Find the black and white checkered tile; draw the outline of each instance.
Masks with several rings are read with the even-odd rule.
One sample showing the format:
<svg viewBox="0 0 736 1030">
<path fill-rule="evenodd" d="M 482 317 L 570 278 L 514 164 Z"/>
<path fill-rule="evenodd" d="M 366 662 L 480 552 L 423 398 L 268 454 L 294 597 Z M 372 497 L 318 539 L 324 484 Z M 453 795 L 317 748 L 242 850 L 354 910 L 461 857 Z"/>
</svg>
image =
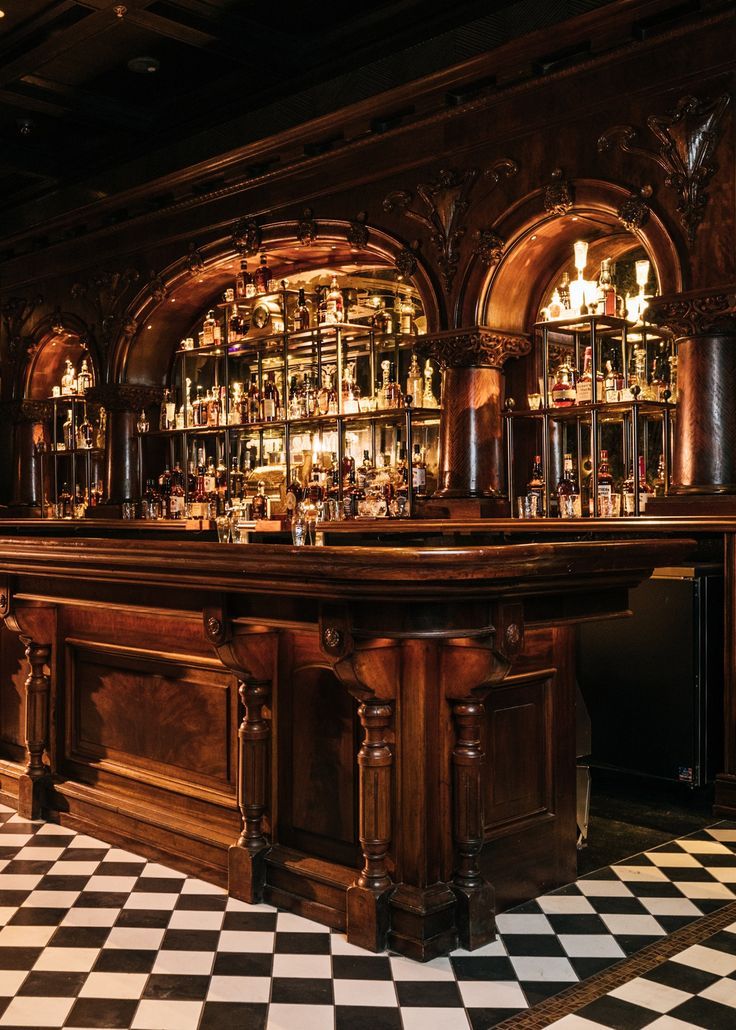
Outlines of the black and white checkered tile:
<svg viewBox="0 0 736 1030">
<path fill-rule="evenodd" d="M 499 940 L 472 953 L 461 951 L 423 965 L 395 955 L 374 955 L 348 944 L 344 936 L 303 918 L 262 905 L 249 906 L 230 898 L 220 889 L 84 835 L 51 824 L 23 822 L 8 808 L 0 808 L 0 1027 L 134 1028 L 138 1030 L 473 1030 L 484 1030 L 622 959 L 654 940 L 736 898 L 736 830 L 723 823 L 589 876 L 499 917 Z M 736 954 L 716 943 L 721 965 L 704 969 L 684 956 L 670 962 L 691 978 L 671 985 L 678 1006 L 691 1004 L 677 1022 L 662 1023 L 666 993 L 652 976 L 633 981 L 599 1002 L 649 1014 L 657 1027 L 721 1027 L 703 1019 L 726 1008 Z M 587 1009 L 570 1026 L 641 1027 L 647 1022 L 613 1023 Z M 711 976 L 700 988 L 703 972 Z"/>
</svg>

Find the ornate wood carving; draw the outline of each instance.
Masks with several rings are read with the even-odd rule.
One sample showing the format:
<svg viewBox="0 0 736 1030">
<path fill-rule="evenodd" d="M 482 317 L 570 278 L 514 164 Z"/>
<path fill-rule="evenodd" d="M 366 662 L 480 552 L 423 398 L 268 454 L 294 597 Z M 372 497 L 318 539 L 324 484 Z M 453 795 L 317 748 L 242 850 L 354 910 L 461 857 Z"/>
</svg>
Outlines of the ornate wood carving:
<svg viewBox="0 0 736 1030">
<path fill-rule="evenodd" d="M 313 216 L 313 210 L 309 207 L 305 207 L 303 211 L 302 217 L 297 224 L 296 233 L 297 238 L 303 246 L 310 246 L 315 242 L 318 232 L 318 228 Z"/>
<path fill-rule="evenodd" d="M 506 241 L 491 229 L 481 229 L 476 232 L 475 237 L 476 243 L 473 253 L 482 263 L 487 268 L 491 268 L 496 266 L 500 261 L 503 255 L 503 251 Z"/>
<path fill-rule="evenodd" d="M 736 288 L 732 291 L 700 291 L 687 295 L 678 295 L 670 297 L 657 297 L 652 299 L 647 310 L 647 317 L 649 321 L 671 332 L 677 337 L 690 337 L 712 333 L 736 333 Z"/>
<path fill-rule="evenodd" d="M 161 275 L 151 269 L 146 287 L 149 294 L 156 303 L 159 303 L 166 298 L 168 291 L 165 283 Z"/>
<path fill-rule="evenodd" d="M 550 181 L 545 187 L 543 193 L 543 205 L 546 212 L 559 216 L 565 215 L 573 207 L 574 199 L 574 187 L 571 181 L 565 179 L 563 168 L 556 168 L 551 172 Z"/>
<path fill-rule="evenodd" d="M 105 271 L 91 277 L 84 282 L 76 282 L 71 288 L 72 298 L 86 300 L 91 306 L 95 314 L 94 336 L 102 343 L 104 350 L 108 349 L 117 330 L 121 328 L 124 310 L 124 301 L 127 293 L 140 279 L 139 271 L 131 268 L 120 271 Z"/>
<path fill-rule="evenodd" d="M 264 717 L 263 708 L 270 702 L 270 682 L 250 679 L 240 683 L 239 692 L 244 708 L 244 716 L 238 731 L 239 742 L 238 763 L 238 803 L 243 821 L 243 829 L 236 846 L 246 849 L 253 860 L 271 845 L 264 832 L 264 818 L 266 811 L 269 772 L 268 753 L 271 734 L 270 721 Z"/>
<path fill-rule="evenodd" d="M 262 234 L 257 222 L 253 219 L 245 219 L 237 220 L 233 225 L 232 234 L 232 241 L 235 247 L 244 257 L 255 255 L 260 251 L 262 242 Z"/>
<path fill-rule="evenodd" d="M 350 227 L 346 235 L 351 250 L 359 250 L 364 249 L 367 245 L 369 236 L 369 232 L 367 226 L 367 211 L 360 211 L 350 223 Z"/>
<path fill-rule="evenodd" d="M 40 294 L 29 299 L 18 297 L 11 297 L 0 306 L 0 316 L 6 337 L 8 350 L 7 354 L 11 362 L 15 362 L 31 344 L 31 338 L 23 333 L 34 312 L 45 301 Z"/>
<path fill-rule="evenodd" d="M 707 187 L 717 167 L 711 162 L 719 137 L 721 119 L 731 99 L 725 92 L 716 98 L 702 100 L 690 95 L 682 96 L 671 113 L 664 115 L 652 115 L 647 118 L 647 125 L 659 144 L 656 150 L 637 146 L 638 129 L 631 125 L 617 125 L 606 131 L 598 140 L 598 152 L 608 151 L 616 143 L 623 152 L 656 162 L 665 172 L 665 184 L 676 192 L 678 197 L 677 210 L 689 244 L 693 244 L 697 230 L 703 219 L 707 200 Z"/>
<path fill-rule="evenodd" d="M 417 255 L 419 248 L 419 241 L 415 240 L 409 245 L 406 245 L 395 258 L 395 267 L 398 279 L 404 281 L 411 279 L 416 273 L 418 265 Z"/>
<path fill-rule="evenodd" d="M 191 274 L 197 274 L 204 269 L 204 259 L 195 242 L 191 241 L 188 245 L 188 252 L 185 260 L 188 269 Z"/>
<path fill-rule="evenodd" d="M 462 330 L 451 330 L 438 333 L 418 339 L 416 349 L 421 357 L 430 357 L 440 362 L 442 367 L 485 367 L 502 368 L 506 360 L 529 353 L 531 344 L 528 336 L 523 334 L 508 333 L 481 326 L 477 326 Z"/>
<path fill-rule="evenodd" d="M 139 412 L 153 404 L 159 403 L 163 395 L 163 388 L 131 383 L 121 384 L 99 384 L 88 391 L 87 396 L 91 402 L 101 404 L 108 412 Z"/>
<path fill-rule="evenodd" d="M 654 192 L 649 184 L 632 193 L 618 208 L 617 217 L 624 227 L 631 232 L 642 229 L 649 219 L 650 209 L 648 201 Z"/>
<path fill-rule="evenodd" d="M 391 787 L 392 755 L 386 739 L 387 731 L 391 721 L 392 711 L 390 704 L 374 698 L 359 705 L 358 713 L 364 733 L 364 740 L 357 756 L 360 780 L 360 811 L 359 834 L 364 860 L 364 864 L 357 882 L 360 887 L 379 894 L 391 886 L 386 860 L 391 837 Z"/>
<path fill-rule="evenodd" d="M 24 400 L 14 404 L 11 416 L 14 423 L 44 423 L 49 421 L 53 414 L 53 406 L 51 401 L 41 400 Z"/>
</svg>

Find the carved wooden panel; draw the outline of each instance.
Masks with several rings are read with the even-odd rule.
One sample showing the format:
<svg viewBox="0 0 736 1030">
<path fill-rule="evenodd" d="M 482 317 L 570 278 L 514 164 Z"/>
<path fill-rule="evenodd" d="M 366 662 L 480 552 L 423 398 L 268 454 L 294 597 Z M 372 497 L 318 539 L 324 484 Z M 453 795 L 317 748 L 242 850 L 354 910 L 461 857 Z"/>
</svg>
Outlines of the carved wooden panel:
<svg viewBox="0 0 736 1030">
<path fill-rule="evenodd" d="M 0 757 L 15 762 L 23 762 L 25 757 L 25 710 L 24 706 L 25 690 L 24 684 L 28 673 L 23 646 L 18 635 L 9 631 L 2 625 L 0 629 Z"/>
<path fill-rule="evenodd" d="M 66 711 L 65 760 L 182 793 L 235 795 L 235 744 L 238 696 L 236 678 L 222 670 L 215 661 L 202 660 L 190 655 L 179 660 L 165 653 L 66 639 Z"/>
</svg>

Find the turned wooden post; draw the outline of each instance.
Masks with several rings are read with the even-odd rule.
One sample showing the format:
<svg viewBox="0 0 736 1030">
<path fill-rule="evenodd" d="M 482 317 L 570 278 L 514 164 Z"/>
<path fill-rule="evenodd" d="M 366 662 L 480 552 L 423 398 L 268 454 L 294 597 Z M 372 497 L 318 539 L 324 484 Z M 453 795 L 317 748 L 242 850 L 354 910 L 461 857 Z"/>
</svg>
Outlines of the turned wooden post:
<svg viewBox="0 0 736 1030">
<path fill-rule="evenodd" d="M 49 782 L 49 768 L 44 762 L 44 752 L 48 743 L 50 678 L 43 670 L 48 663 L 51 649 L 49 645 L 39 645 L 26 636 L 21 636 L 30 669 L 25 685 L 26 742 L 28 758 L 25 770 L 19 779 L 18 814 L 27 819 L 41 819 L 43 813 L 46 789 Z"/>
<path fill-rule="evenodd" d="M 459 944 L 469 951 L 489 941 L 495 932 L 494 908 L 495 900 L 493 889 L 481 874 L 479 860 L 484 840 L 482 777 L 485 758 L 481 742 L 481 727 L 485 714 L 484 704 L 476 700 L 454 701 L 452 706 L 456 732 L 456 742 L 452 753 L 453 783 L 453 834 L 455 850 L 455 870 L 452 886 L 457 899 L 456 918 Z"/>
<path fill-rule="evenodd" d="M 140 496 L 141 486 L 139 479 L 137 433 L 136 427 L 141 408 L 149 408 L 160 401 L 162 393 L 160 388 L 130 383 L 105 384 L 94 387 L 87 394 L 88 399 L 104 407 L 107 415 L 105 451 L 104 507 L 118 508 L 124 501 L 133 500 Z"/>
<path fill-rule="evenodd" d="M 39 454 L 49 448 L 49 426 L 53 411 L 51 402 L 26 400 L 18 403 L 13 414 L 13 444 L 11 509 L 15 512 L 41 517 L 45 516 L 44 501 L 48 494 L 47 484 L 41 481 L 41 470 L 44 469 L 44 478 L 48 480 L 50 461 L 42 462 Z"/>
<path fill-rule="evenodd" d="M 389 920 L 388 898 L 393 886 L 387 869 L 387 856 L 391 838 L 391 802 L 393 757 L 386 739 L 392 713 L 391 704 L 372 697 L 359 705 L 358 713 L 365 737 L 357 756 L 359 771 L 359 836 L 364 862 L 360 875 L 347 892 L 347 938 L 352 943 L 371 950 L 382 950 L 385 946 Z"/>
<path fill-rule="evenodd" d="M 251 903 L 261 900 L 265 873 L 264 859 L 270 848 L 270 843 L 264 832 L 264 818 L 266 810 L 269 775 L 269 747 L 271 735 L 270 721 L 265 718 L 263 710 L 270 700 L 270 684 L 266 681 L 246 681 L 240 683 L 239 692 L 244 708 L 244 715 L 238 731 L 238 804 L 243 818 L 243 829 L 237 844 L 229 848 L 229 873 L 230 893 L 241 900 Z"/>
</svg>

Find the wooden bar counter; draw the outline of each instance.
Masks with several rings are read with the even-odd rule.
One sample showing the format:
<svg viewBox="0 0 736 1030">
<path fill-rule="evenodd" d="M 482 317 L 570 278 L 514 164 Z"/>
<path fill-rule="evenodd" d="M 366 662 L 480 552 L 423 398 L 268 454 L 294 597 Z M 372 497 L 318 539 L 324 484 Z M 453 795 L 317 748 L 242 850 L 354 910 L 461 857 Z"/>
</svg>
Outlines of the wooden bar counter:
<svg viewBox="0 0 736 1030">
<path fill-rule="evenodd" d="M 222 884 L 237 898 L 270 902 L 346 931 L 350 942 L 371 949 L 389 948 L 422 960 L 493 939 L 495 910 L 575 877 L 575 807 L 573 626 L 578 621 L 625 614 L 630 590 L 656 567 L 687 559 L 697 547 L 690 533 L 634 539 L 538 542 L 480 546 L 235 546 L 181 539 L 146 540 L 40 536 L 27 533 L 0 537 L 0 612 L 5 621 L 0 650 L 0 793 L 27 817 L 43 816 L 120 843 Z"/>
</svg>

